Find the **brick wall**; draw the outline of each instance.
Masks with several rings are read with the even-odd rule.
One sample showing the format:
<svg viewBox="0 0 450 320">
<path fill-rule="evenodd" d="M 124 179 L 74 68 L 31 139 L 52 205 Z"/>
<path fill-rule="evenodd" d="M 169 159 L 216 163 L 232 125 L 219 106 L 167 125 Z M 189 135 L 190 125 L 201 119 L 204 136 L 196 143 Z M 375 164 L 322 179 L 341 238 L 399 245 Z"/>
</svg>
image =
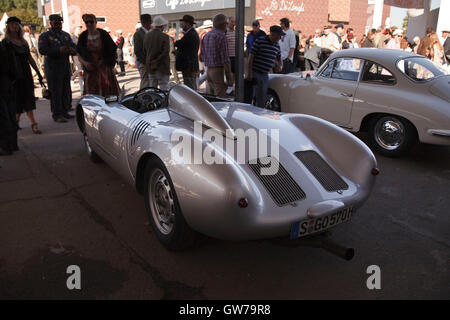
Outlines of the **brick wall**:
<svg viewBox="0 0 450 320">
<path fill-rule="evenodd" d="M 307 35 L 312 35 L 317 28 L 323 28 L 323 26 L 330 24 L 330 19 L 334 23 L 337 21 L 344 22 L 346 28 L 351 26 L 355 31 L 356 37 L 360 38 L 369 22 L 371 27 L 371 17 L 373 14 L 373 6 L 369 5 L 367 0 L 256 0 L 256 6 L 255 15 L 263 17 L 261 24 L 267 31 L 270 26 L 279 23 L 280 18 L 286 17 L 291 20 L 291 26 L 296 30 L 300 30 Z M 390 14 L 390 6 L 384 6 L 383 15 L 383 22 Z"/>
<path fill-rule="evenodd" d="M 350 20 L 351 4 L 352 0 L 329 0 L 328 3 L 328 8 L 329 20 L 332 21 L 348 22 Z"/>
<path fill-rule="evenodd" d="M 119 29 L 123 30 L 124 34 L 135 32 L 135 26 L 139 19 L 139 4 L 137 0 L 102 0 L 98 1 L 86 0 L 69 0 L 69 12 L 72 5 L 73 7 L 73 13 L 71 17 L 75 21 L 79 17 L 80 24 L 82 24 L 81 15 L 85 13 L 92 13 L 98 16 L 106 17 L 106 23 L 97 23 L 99 28 L 109 27 L 112 32 Z M 80 13 L 76 12 L 76 7 L 80 8 Z"/>
</svg>

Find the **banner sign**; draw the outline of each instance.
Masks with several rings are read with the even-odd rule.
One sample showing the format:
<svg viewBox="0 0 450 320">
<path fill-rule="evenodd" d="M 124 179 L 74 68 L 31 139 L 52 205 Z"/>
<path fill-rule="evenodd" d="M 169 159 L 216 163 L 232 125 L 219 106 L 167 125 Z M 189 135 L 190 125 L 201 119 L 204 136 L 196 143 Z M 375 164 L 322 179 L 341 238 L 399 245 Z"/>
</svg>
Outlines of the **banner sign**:
<svg viewBox="0 0 450 320">
<path fill-rule="evenodd" d="M 152 15 L 163 14 L 177 13 L 188 12 L 192 12 L 204 10 L 212 10 L 230 8 L 235 8 L 236 0 L 140 0 L 141 9 L 141 13 L 148 13 Z M 245 6 L 248 7 L 250 6 L 250 0 L 245 0 Z"/>
</svg>

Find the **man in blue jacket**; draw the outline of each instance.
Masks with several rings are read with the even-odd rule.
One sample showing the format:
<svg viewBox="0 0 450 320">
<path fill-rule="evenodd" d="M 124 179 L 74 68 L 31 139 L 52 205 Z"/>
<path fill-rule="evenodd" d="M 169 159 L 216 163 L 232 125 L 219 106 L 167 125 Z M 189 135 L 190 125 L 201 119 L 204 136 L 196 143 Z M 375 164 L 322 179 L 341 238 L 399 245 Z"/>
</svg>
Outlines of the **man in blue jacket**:
<svg viewBox="0 0 450 320">
<path fill-rule="evenodd" d="M 54 121 L 61 123 L 67 122 L 67 119 L 75 117 L 68 113 L 71 108 L 72 93 L 70 86 L 71 72 L 69 58 L 70 55 L 76 55 L 76 47 L 72 40 L 70 35 L 62 30 L 62 17 L 56 14 L 49 15 L 51 29 L 40 36 L 38 45 L 40 53 L 45 56 L 44 66 L 47 80 L 51 96 L 51 110 Z"/>
</svg>

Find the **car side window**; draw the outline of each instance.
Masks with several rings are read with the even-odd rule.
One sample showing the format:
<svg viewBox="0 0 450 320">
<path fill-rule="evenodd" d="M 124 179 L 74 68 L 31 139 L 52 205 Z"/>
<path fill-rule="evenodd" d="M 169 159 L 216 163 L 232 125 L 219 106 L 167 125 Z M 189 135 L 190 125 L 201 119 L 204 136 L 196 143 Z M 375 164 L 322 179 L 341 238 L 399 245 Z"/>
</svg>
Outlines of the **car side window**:
<svg viewBox="0 0 450 320">
<path fill-rule="evenodd" d="M 331 78 L 352 81 L 358 81 L 359 75 L 362 65 L 362 60 L 355 58 L 340 58 L 335 61 L 334 67 L 331 74 Z"/>
<path fill-rule="evenodd" d="M 361 81 L 370 83 L 379 84 L 383 84 L 392 85 L 396 83 L 396 79 L 394 75 L 388 70 L 382 66 L 378 64 L 371 61 L 366 61 Z"/>
<path fill-rule="evenodd" d="M 334 64 L 336 60 L 334 60 L 330 62 L 329 63 L 326 67 L 326 69 L 325 67 L 320 75 L 322 77 L 329 78 L 331 74 Z"/>
</svg>

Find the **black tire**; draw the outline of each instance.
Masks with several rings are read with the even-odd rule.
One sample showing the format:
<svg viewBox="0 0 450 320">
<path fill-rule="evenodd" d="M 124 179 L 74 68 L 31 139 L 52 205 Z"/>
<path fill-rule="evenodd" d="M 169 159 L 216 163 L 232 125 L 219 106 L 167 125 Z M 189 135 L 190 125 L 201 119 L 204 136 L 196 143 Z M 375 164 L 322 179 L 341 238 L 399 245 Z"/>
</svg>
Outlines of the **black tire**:
<svg viewBox="0 0 450 320">
<path fill-rule="evenodd" d="M 403 117 L 392 115 L 381 115 L 372 118 L 369 122 L 368 129 L 368 141 L 371 148 L 378 153 L 388 157 L 398 157 L 403 155 L 409 151 L 417 142 L 417 132 L 413 124 Z"/>
<path fill-rule="evenodd" d="M 168 172 L 161 160 L 155 157 L 149 160 L 146 166 L 144 178 L 144 192 L 145 206 L 153 229 L 158 239 L 164 246 L 170 250 L 178 251 L 190 247 L 194 244 L 196 234 L 187 224 L 183 216 L 172 181 Z M 167 209 L 170 211 L 170 218 L 168 215 Z"/>
<path fill-rule="evenodd" d="M 277 95 L 274 91 L 270 90 L 269 90 L 266 97 L 265 109 L 272 110 L 272 111 L 281 112 L 281 105 L 279 99 Z"/>
<path fill-rule="evenodd" d="M 90 160 L 94 163 L 102 163 L 103 161 L 98 155 L 92 148 L 90 144 L 86 133 L 83 133 L 84 142 L 86 151 Z"/>
</svg>

